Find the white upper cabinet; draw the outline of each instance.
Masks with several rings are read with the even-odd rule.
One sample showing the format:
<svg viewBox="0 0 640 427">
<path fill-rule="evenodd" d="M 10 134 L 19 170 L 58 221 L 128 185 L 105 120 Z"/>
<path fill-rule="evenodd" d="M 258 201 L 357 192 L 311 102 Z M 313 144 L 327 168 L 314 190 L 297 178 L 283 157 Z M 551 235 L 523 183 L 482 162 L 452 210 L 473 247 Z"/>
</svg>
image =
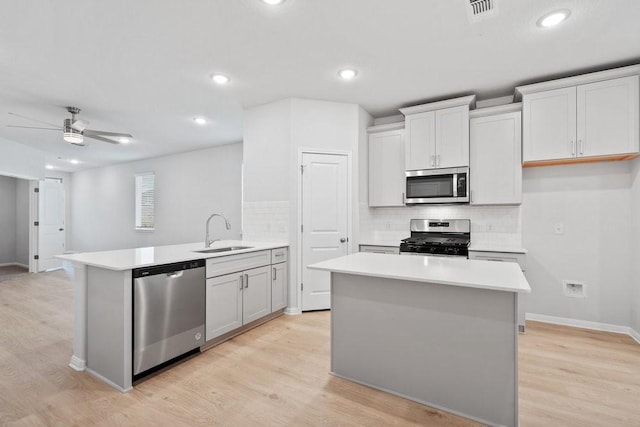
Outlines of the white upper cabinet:
<svg viewBox="0 0 640 427">
<path fill-rule="evenodd" d="M 404 126 L 403 122 L 389 125 L 382 125 L 369 128 L 369 206 L 373 207 L 392 206 L 404 206 L 405 176 L 405 157 Z"/>
<path fill-rule="evenodd" d="M 409 170 L 431 169 L 435 167 L 435 153 L 436 149 L 435 144 L 436 137 L 435 126 L 435 111 L 430 111 L 406 116 L 405 124 L 406 132 L 405 155 L 405 165 L 404 169 Z"/>
<path fill-rule="evenodd" d="M 524 138 L 524 162 L 532 161 L 569 158 L 575 156 L 576 148 L 576 87 L 570 87 L 525 95 L 523 105 L 524 118 L 523 122 Z"/>
<path fill-rule="evenodd" d="M 469 108 L 475 101 L 475 95 L 400 109 L 405 116 L 405 170 L 431 169 L 469 166 Z"/>
<path fill-rule="evenodd" d="M 469 105 L 454 107 L 436 111 L 435 114 L 436 144 L 436 168 L 443 168 L 469 166 Z"/>
<path fill-rule="evenodd" d="M 471 117 L 470 122 L 470 172 L 471 204 L 475 205 L 512 204 L 520 204 L 522 200 L 521 130 L 521 113 L 517 111 L 503 113 L 484 115 L 480 117 Z M 474 114 L 484 114 L 483 110 L 492 111 L 493 109 L 487 108 L 480 110 L 475 110 Z M 513 104 L 511 108 L 517 108 L 518 104 Z"/>
<path fill-rule="evenodd" d="M 523 107 L 523 161 L 532 165 L 590 161 L 601 159 L 621 159 L 634 157 L 640 150 L 640 140 L 639 135 L 640 115 L 639 66 L 632 66 L 516 88 L 516 96 L 522 95 Z"/>
<path fill-rule="evenodd" d="M 633 76 L 577 86 L 577 148 L 579 156 L 596 156 L 636 152 L 640 149 L 638 144 L 639 120 L 639 76 Z"/>
</svg>

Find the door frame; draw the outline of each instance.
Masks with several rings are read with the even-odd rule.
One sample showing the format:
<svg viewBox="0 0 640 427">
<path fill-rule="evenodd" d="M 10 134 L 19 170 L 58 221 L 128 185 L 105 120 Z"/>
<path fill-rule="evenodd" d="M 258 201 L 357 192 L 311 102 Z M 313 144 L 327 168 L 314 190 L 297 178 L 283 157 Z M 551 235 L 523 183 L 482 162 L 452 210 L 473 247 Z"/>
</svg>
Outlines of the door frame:
<svg viewBox="0 0 640 427">
<path fill-rule="evenodd" d="M 35 257 L 38 244 L 38 231 L 35 225 L 38 215 L 38 195 L 35 191 L 35 188 L 38 188 L 38 182 L 40 178 L 32 175 L 22 175 L 0 170 L 0 175 L 24 180 L 28 181 L 29 201 L 28 213 L 29 229 L 28 235 L 29 257 L 28 268 L 30 273 L 38 273 L 38 265 Z"/>
<path fill-rule="evenodd" d="M 296 304 L 298 308 L 298 314 L 302 313 L 302 291 L 301 287 L 302 283 L 303 263 L 303 245 L 301 228 L 303 216 L 303 175 L 301 169 L 304 154 L 313 154 L 346 156 L 347 160 L 347 198 L 348 202 L 347 207 L 347 254 L 353 253 L 353 232 L 354 228 L 353 207 L 353 166 L 352 159 L 353 155 L 352 151 L 324 149 L 299 148 L 298 153 L 298 160 L 296 165 L 297 173 L 297 189 L 296 193 L 298 197 L 297 203 L 298 205 L 295 231 L 296 237 L 296 262 L 297 266 L 295 286 Z"/>
</svg>

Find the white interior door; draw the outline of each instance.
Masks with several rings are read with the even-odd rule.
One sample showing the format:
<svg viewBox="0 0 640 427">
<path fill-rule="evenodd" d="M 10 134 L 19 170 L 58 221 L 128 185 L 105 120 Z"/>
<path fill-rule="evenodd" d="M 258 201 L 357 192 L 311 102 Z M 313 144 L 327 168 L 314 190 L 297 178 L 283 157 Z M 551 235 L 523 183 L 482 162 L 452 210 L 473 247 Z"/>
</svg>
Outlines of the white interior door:
<svg viewBox="0 0 640 427">
<path fill-rule="evenodd" d="M 303 153 L 302 204 L 302 311 L 325 309 L 330 308 L 330 277 L 328 272 L 323 272 L 307 269 L 308 265 L 348 254 L 348 157 L 343 155 Z"/>
<path fill-rule="evenodd" d="M 38 214 L 38 253 L 39 257 L 38 266 L 38 271 L 43 271 L 62 267 L 62 261 L 53 257 L 64 253 L 65 243 L 64 219 L 65 215 L 65 199 L 64 188 L 62 182 L 55 180 L 45 180 L 39 182 Z"/>
</svg>

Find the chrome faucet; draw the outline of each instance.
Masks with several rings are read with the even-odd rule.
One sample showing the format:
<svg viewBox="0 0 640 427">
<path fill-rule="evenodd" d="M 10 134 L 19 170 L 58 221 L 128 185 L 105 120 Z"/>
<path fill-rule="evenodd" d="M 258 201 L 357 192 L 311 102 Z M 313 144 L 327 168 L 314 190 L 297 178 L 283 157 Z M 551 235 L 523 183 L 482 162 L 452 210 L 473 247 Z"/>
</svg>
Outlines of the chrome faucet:
<svg viewBox="0 0 640 427">
<path fill-rule="evenodd" d="M 210 241 L 209 226 L 210 222 L 213 217 L 218 216 L 224 219 L 226 228 L 228 231 L 230 228 L 230 224 L 226 217 L 220 214 L 214 213 L 207 219 L 206 224 L 206 226 L 205 247 L 208 248 L 210 247 L 212 243 L 220 239 L 211 239 Z"/>
</svg>

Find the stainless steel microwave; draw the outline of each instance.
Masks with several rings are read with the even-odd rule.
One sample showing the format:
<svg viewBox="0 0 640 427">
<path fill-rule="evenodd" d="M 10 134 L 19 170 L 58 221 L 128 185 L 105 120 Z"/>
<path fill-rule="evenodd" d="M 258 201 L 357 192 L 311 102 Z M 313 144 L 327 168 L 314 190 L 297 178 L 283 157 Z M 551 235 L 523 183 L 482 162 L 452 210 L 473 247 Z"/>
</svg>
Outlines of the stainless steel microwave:
<svg viewBox="0 0 640 427">
<path fill-rule="evenodd" d="M 406 204 L 434 204 L 465 203 L 469 202 L 469 167 L 462 167 L 458 168 L 454 168 L 406 171 Z"/>
</svg>

